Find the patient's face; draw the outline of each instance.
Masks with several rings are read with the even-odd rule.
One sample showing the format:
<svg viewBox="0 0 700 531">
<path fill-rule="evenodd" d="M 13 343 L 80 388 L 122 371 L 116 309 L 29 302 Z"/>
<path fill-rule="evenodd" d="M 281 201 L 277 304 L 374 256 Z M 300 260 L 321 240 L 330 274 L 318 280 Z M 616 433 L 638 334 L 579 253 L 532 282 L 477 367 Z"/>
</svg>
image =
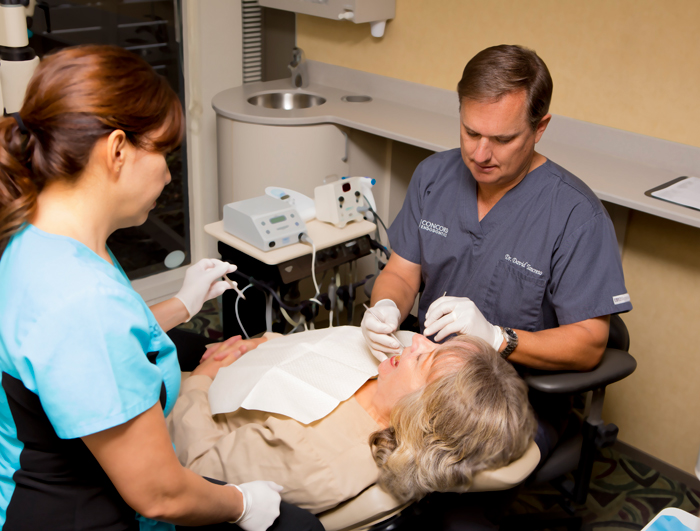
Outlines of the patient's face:
<svg viewBox="0 0 700 531">
<path fill-rule="evenodd" d="M 438 345 L 419 334 L 414 334 L 411 346 L 404 349 L 401 355 L 386 359 L 378 366 L 378 393 L 382 394 L 385 400 L 393 404 L 406 395 L 423 387 L 427 382 L 433 359 L 432 353 Z"/>
</svg>

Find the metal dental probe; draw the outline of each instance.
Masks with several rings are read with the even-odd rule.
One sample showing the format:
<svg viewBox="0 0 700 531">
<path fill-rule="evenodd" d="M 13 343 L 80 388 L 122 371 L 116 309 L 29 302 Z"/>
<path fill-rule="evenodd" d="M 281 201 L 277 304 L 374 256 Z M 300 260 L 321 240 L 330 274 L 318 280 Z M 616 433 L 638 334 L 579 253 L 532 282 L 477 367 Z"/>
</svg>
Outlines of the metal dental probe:
<svg viewBox="0 0 700 531">
<path fill-rule="evenodd" d="M 229 284 L 232 289 L 234 289 L 243 300 L 247 300 L 243 292 L 239 289 L 236 281 L 233 281 L 229 279 L 225 274 L 222 278 L 225 281 Z"/>
<path fill-rule="evenodd" d="M 376 315 L 377 314 L 371 310 L 373 309 L 367 306 L 367 305 L 363 303 L 364 308 L 372 315 L 378 320 L 381 322 L 384 322 Z M 404 347 L 403 343 L 392 333 L 387 334 L 398 342 L 401 347 Z"/>
</svg>

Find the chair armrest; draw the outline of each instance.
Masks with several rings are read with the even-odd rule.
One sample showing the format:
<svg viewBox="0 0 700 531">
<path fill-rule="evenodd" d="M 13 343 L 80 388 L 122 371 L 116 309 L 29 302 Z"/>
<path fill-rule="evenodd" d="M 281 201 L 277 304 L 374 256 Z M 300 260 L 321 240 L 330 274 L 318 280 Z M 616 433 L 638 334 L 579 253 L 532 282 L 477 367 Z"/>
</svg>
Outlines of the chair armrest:
<svg viewBox="0 0 700 531">
<path fill-rule="evenodd" d="M 637 364 L 635 359 L 626 351 L 608 348 L 604 351 L 601 361 L 597 367 L 590 371 L 583 372 L 571 371 L 540 371 L 530 370 L 522 375 L 529 387 L 542 392 L 557 394 L 567 394 L 587 391 L 603 387 L 627 377 L 636 369 Z"/>
</svg>

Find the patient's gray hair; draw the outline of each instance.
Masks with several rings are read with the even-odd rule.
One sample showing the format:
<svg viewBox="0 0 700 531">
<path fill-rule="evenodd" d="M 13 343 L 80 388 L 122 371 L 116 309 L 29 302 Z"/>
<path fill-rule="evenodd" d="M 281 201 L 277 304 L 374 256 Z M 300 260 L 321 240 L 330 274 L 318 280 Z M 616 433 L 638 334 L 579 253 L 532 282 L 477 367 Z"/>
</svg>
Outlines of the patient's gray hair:
<svg viewBox="0 0 700 531">
<path fill-rule="evenodd" d="M 512 366 L 484 341 L 471 336 L 458 336 L 441 345 L 433 352 L 433 362 L 427 386 L 406 396 L 392 409 L 390 427 L 372 434 L 369 439 L 375 461 L 380 469 L 380 485 L 402 501 L 416 500 L 433 491 L 464 491 L 477 471 L 500 468 L 521 457 L 532 439 L 536 430 L 536 421 L 527 396 L 527 386 Z"/>
</svg>

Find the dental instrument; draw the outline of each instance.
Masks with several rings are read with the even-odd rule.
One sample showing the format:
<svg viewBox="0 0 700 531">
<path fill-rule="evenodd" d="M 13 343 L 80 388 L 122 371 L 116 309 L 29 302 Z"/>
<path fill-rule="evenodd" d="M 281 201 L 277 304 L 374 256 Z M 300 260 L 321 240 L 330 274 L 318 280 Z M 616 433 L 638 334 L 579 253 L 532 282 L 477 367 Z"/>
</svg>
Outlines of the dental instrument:
<svg viewBox="0 0 700 531">
<path fill-rule="evenodd" d="M 225 274 L 222 278 L 222 279 L 227 282 L 234 291 L 244 300 L 246 300 L 246 298 L 243 292 L 239 288 L 237 282 L 235 281 L 230 280 Z"/>
<path fill-rule="evenodd" d="M 369 307 L 365 304 L 363 304 L 364 307 L 366 311 L 367 311 L 372 315 L 378 320 L 381 322 L 381 320 L 377 315 L 376 313 L 371 310 L 373 309 Z M 392 338 L 399 343 L 400 346 L 405 348 L 406 346 L 399 340 L 395 334 L 391 333 L 390 333 L 386 335 L 388 335 Z"/>
</svg>

